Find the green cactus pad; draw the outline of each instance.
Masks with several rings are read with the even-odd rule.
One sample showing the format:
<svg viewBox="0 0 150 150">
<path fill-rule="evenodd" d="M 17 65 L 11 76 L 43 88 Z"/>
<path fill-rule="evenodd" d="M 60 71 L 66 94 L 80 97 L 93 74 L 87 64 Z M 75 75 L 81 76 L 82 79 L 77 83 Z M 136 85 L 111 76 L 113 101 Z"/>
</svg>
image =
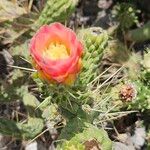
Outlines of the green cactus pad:
<svg viewBox="0 0 150 150">
<path fill-rule="evenodd" d="M 60 144 L 59 147 L 61 147 L 61 150 L 66 150 L 67 147 L 68 150 L 72 150 L 69 148 L 74 147 L 74 150 L 79 150 L 77 147 L 77 146 L 82 148 L 80 149 L 82 150 L 83 148 L 84 150 L 90 148 L 88 147 L 92 148 L 96 147 L 98 149 L 107 150 L 111 150 L 112 148 L 112 143 L 110 139 L 109 139 L 107 134 L 103 129 L 99 129 L 92 125 L 88 123 L 85 123 L 85 126 L 82 132 L 75 134 L 75 136 L 73 137 L 68 141 L 63 142 L 61 146 Z"/>
<path fill-rule="evenodd" d="M 93 28 L 84 29 L 79 31 L 78 36 L 81 40 L 83 42 L 85 51 L 84 52 L 83 61 L 83 67 L 82 71 L 79 76 L 79 83 L 83 85 L 85 85 L 89 83 L 95 78 L 96 78 L 99 72 L 99 68 L 98 68 L 103 55 L 103 52 L 107 43 L 108 39 L 108 37 L 107 32 L 98 27 L 91 27 Z"/>
</svg>

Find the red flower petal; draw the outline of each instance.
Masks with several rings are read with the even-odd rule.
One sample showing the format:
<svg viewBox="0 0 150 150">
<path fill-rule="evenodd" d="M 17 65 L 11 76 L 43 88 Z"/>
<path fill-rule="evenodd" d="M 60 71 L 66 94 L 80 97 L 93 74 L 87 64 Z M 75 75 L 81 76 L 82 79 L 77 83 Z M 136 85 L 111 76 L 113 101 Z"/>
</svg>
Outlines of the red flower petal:
<svg viewBox="0 0 150 150">
<path fill-rule="evenodd" d="M 35 62 L 38 67 L 39 68 L 40 68 L 43 73 L 43 76 L 45 73 L 46 78 L 53 79 L 57 81 L 58 82 L 62 82 L 66 80 L 67 76 L 69 77 L 70 74 L 78 73 L 79 69 L 80 69 L 79 64 L 80 58 L 82 54 L 83 48 L 82 44 L 78 41 L 76 36 L 74 32 L 71 29 L 67 28 L 61 24 L 59 23 L 54 23 L 50 25 L 45 25 L 39 29 L 39 30 L 36 35 L 32 38 L 30 45 L 30 51 L 31 55 Z M 56 60 L 51 60 L 50 58 L 43 55 L 44 50 L 53 42 L 56 42 L 65 45 L 70 51 L 70 53 L 69 58 Z"/>
</svg>

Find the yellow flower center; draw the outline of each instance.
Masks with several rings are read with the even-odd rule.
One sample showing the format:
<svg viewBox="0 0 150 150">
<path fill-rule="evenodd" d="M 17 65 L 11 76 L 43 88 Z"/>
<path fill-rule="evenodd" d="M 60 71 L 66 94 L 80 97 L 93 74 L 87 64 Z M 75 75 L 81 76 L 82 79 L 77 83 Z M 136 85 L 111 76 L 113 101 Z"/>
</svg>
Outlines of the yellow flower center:
<svg viewBox="0 0 150 150">
<path fill-rule="evenodd" d="M 45 49 L 43 53 L 44 57 L 48 57 L 53 60 L 65 59 L 69 57 L 69 51 L 66 47 L 65 45 L 58 43 L 51 43 L 47 49 L 46 50 Z"/>
</svg>

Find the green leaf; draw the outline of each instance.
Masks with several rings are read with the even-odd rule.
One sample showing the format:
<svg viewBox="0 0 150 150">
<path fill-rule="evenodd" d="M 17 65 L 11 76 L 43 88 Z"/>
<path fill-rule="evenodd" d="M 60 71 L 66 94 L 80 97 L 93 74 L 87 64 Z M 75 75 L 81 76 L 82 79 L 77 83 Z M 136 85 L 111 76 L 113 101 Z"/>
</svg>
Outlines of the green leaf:
<svg viewBox="0 0 150 150">
<path fill-rule="evenodd" d="M 17 138 L 20 138 L 21 136 L 21 132 L 18 127 L 16 122 L 11 120 L 1 118 L 0 121 L 0 133 L 6 135 L 13 136 Z"/>
</svg>

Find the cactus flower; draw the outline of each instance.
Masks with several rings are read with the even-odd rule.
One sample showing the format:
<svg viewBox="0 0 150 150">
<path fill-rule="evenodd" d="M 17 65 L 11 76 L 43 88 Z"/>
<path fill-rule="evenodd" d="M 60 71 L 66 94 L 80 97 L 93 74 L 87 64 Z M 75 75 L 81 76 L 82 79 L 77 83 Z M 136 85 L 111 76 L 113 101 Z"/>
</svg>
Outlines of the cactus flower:
<svg viewBox="0 0 150 150">
<path fill-rule="evenodd" d="M 31 40 L 30 45 L 30 52 L 33 62 L 35 68 L 38 72 L 38 73 L 41 78 L 50 82 L 54 82 L 67 84 L 69 85 L 73 84 L 77 76 L 77 74 L 80 70 L 82 65 L 81 64 L 81 56 L 83 51 L 83 47 L 79 40 L 77 38 L 75 33 L 70 29 L 59 23 L 53 23 L 51 24 L 42 26 L 39 30 L 33 37 Z"/>
</svg>

